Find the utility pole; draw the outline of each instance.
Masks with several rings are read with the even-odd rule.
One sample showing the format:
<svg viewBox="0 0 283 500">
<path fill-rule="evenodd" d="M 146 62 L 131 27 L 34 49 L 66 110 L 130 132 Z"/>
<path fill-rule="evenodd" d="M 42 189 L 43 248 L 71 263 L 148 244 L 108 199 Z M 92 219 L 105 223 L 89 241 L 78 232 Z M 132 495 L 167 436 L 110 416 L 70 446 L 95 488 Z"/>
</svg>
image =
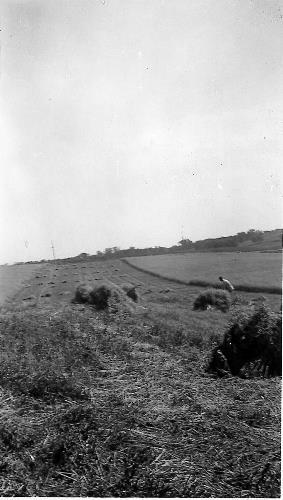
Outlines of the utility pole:
<svg viewBox="0 0 283 500">
<path fill-rule="evenodd" d="M 53 258 L 55 261 L 55 249 L 53 241 L 51 239 L 51 246 L 53 254 Z"/>
</svg>

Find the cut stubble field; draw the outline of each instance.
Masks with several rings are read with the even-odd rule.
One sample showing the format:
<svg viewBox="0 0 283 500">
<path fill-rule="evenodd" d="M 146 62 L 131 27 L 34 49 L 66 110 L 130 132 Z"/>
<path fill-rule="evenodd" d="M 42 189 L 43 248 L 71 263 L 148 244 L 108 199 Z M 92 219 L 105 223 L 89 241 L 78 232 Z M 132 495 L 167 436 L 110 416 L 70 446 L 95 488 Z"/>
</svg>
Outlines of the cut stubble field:
<svg viewBox="0 0 283 500">
<path fill-rule="evenodd" d="M 236 292 L 230 312 L 224 313 L 214 310 L 199 312 L 193 310 L 193 304 L 202 288 L 167 281 L 130 267 L 125 261 L 110 261 L 48 264 L 43 266 L 19 287 L 14 298 L 9 298 L 1 308 L 0 323 L 0 400 L 3 411 L 0 416 L 0 495 L 5 496 L 106 496 L 133 497 L 280 497 L 280 376 L 268 379 L 257 374 L 245 379 L 235 377 L 215 378 L 207 374 L 205 369 L 213 348 L 223 336 L 234 312 L 263 296 L 257 293 Z M 115 312 L 97 311 L 92 306 L 71 303 L 78 283 L 98 284 L 103 282 L 120 286 L 126 283 L 136 285 L 140 297 L 134 313 L 122 308 Z M 280 295 L 265 294 L 266 302 L 272 310 L 280 310 Z"/>
<path fill-rule="evenodd" d="M 0 304 L 4 303 L 9 296 L 13 296 L 20 290 L 24 283 L 29 281 L 34 274 L 41 268 L 40 264 L 32 264 L 27 265 L 23 264 L 24 265 L 4 266 L 0 266 Z"/>
</svg>

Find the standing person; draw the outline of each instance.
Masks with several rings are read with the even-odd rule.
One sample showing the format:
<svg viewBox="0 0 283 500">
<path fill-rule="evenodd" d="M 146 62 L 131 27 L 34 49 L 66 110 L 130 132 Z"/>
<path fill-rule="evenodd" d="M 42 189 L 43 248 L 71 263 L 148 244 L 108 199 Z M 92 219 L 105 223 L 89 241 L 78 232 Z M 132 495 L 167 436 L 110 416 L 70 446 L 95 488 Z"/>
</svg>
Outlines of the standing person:
<svg viewBox="0 0 283 500">
<path fill-rule="evenodd" d="M 221 276 L 220 275 L 219 279 L 223 285 L 223 288 L 228 291 L 230 292 L 234 291 L 234 287 L 229 280 L 226 279 Z"/>
</svg>

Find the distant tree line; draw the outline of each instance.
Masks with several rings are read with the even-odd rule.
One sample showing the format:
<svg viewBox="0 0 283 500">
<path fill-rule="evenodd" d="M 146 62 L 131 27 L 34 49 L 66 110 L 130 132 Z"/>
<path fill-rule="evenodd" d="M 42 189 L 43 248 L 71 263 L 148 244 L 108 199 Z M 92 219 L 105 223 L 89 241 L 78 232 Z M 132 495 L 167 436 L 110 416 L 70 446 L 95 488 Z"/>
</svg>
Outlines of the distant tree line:
<svg viewBox="0 0 283 500">
<path fill-rule="evenodd" d="M 258 242 L 263 241 L 264 232 L 259 230 L 251 229 L 246 232 L 241 232 L 233 236 L 206 239 L 193 242 L 188 238 L 180 240 L 177 245 L 169 247 L 157 246 L 140 249 L 132 246 L 127 249 L 121 249 L 117 246 L 104 248 L 104 251 L 99 251 L 94 255 L 83 253 L 77 256 L 66 260 L 78 261 L 87 259 L 92 260 L 98 259 L 119 258 L 135 256 L 157 255 L 169 253 L 182 253 L 190 251 L 199 251 L 214 250 L 222 248 L 227 248 L 236 247 L 241 243 L 245 241 Z"/>
<path fill-rule="evenodd" d="M 97 260 L 113 258 L 119 258 L 135 256 L 157 255 L 169 253 L 183 253 L 193 251 L 202 251 L 237 248 L 238 245 L 246 241 L 250 241 L 254 243 L 262 241 L 264 237 L 264 232 L 259 230 L 251 229 L 246 232 L 240 232 L 233 236 L 206 239 L 193 242 L 187 238 L 181 239 L 178 244 L 170 247 L 157 246 L 140 249 L 132 246 L 127 249 L 121 249 L 117 246 L 105 248 L 103 251 L 98 251 L 94 256 L 84 252 L 76 256 L 63 259 L 56 259 L 56 262 L 62 261 L 67 262 L 78 262 L 84 260 Z M 43 259 L 39 262 L 54 262 L 54 259 L 46 260 Z M 29 261 L 28 263 L 35 263 L 39 261 Z M 16 264 L 21 264 L 24 262 L 19 262 Z"/>
<path fill-rule="evenodd" d="M 264 233 L 265 232 L 253 229 L 248 230 L 250 231 L 244 232 L 240 232 L 233 236 L 223 237 L 218 238 L 214 239 L 208 239 L 196 241 L 193 245 L 195 250 L 210 249 L 215 249 L 223 247 L 237 247 L 241 243 L 245 241 L 258 242 L 263 241 Z"/>
<path fill-rule="evenodd" d="M 176 253 L 190 251 L 214 249 L 232 247 L 236 247 L 241 243 L 245 241 L 258 242 L 262 241 L 264 236 L 264 232 L 259 230 L 251 229 L 246 232 L 240 232 L 233 236 L 206 239 L 193 242 L 188 238 L 180 240 L 177 245 L 167 248 L 169 247 L 156 246 L 143 249 L 136 248 L 132 246 L 122 251 L 119 247 L 106 248 L 104 252 L 100 251 L 95 254 L 99 257 L 118 257 L 118 258 L 130 256 L 149 255 L 168 253 Z"/>
</svg>

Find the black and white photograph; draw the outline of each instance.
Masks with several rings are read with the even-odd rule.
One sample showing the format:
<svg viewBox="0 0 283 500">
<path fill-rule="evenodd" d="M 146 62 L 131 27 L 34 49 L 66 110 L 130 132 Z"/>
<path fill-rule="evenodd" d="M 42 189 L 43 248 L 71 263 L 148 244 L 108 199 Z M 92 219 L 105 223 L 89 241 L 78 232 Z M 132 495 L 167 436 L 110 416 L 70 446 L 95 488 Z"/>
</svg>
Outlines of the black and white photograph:
<svg viewBox="0 0 283 500">
<path fill-rule="evenodd" d="M 283 149 L 283 0 L 0 0 L 0 497 L 181 498 L 281 498 L 282 305 Z"/>
</svg>

